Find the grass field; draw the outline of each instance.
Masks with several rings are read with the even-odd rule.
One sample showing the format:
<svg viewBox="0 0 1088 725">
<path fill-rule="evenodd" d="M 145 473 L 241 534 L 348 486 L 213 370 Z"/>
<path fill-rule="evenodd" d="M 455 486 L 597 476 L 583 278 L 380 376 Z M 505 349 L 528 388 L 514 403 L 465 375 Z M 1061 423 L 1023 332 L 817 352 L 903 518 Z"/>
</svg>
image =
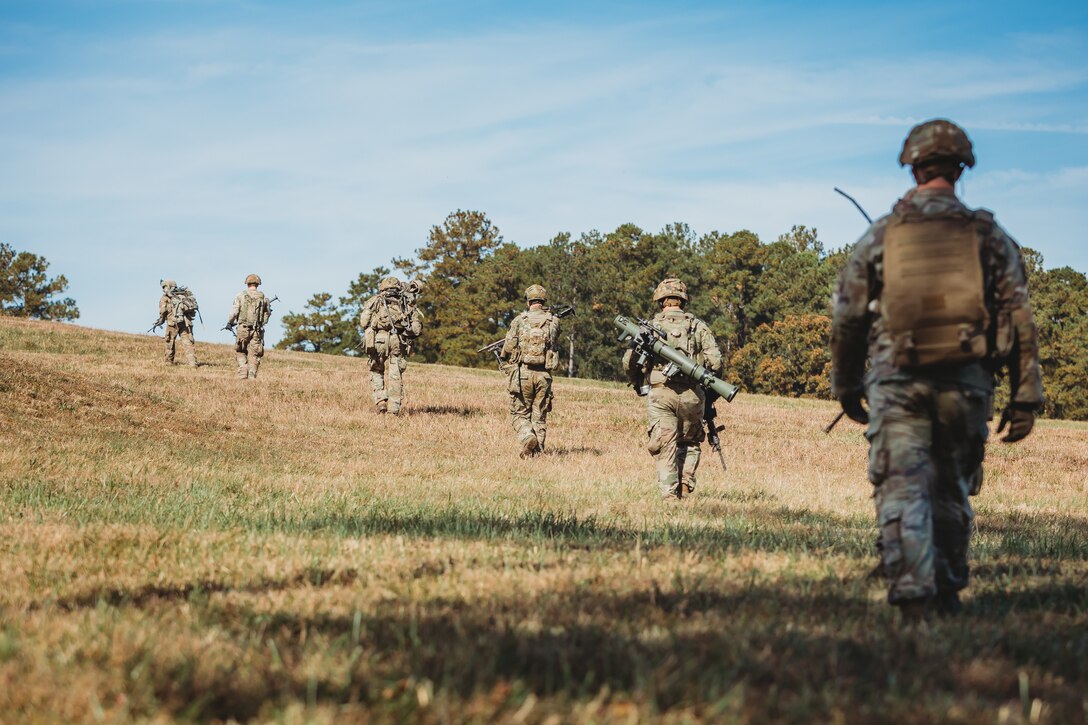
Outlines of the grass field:
<svg viewBox="0 0 1088 725">
<path fill-rule="evenodd" d="M 1088 712 L 1088 425 L 1043 421 L 1023 444 L 990 446 L 964 616 L 902 632 L 878 582 L 867 581 L 875 535 L 861 428 L 847 422 L 825 437 L 833 404 L 742 395 L 723 410 L 729 472 L 707 454 L 695 496 L 668 505 L 657 498 L 651 459 L 645 451 L 642 402 L 621 385 L 558 380 L 547 456 L 521 461 L 507 415 L 504 382 L 498 373 L 413 364 L 407 372 L 407 416 L 382 418 L 373 412 L 365 366 L 358 360 L 273 351 L 254 384 L 235 381 L 231 348 L 197 342 L 201 368 L 163 367 L 157 339 L 0 318 L 0 720 L 62 721 L 195 720 L 572 722 L 698 721 L 1085 722 Z"/>
</svg>

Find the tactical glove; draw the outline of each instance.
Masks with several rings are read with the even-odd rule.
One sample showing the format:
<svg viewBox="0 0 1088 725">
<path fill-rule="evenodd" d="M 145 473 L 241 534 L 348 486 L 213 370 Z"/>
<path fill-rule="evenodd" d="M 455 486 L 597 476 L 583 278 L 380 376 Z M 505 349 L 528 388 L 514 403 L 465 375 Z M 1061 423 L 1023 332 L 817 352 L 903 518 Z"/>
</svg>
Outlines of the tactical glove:
<svg viewBox="0 0 1088 725">
<path fill-rule="evenodd" d="M 1015 442 L 1023 439 L 1029 435 L 1033 428 L 1035 417 L 1034 407 L 1017 404 L 1010 404 L 1003 411 L 997 432 L 1001 433 L 1007 425 L 1009 429 L 1008 433 L 1002 438 L 1002 442 L 1009 443 Z"/>
<path fill-rule="evenodd" d="M 862 393 L 858 392 L 844 394 L 840 397 L 839 401 L 843 411 L 850 419 L 862 424 L 869 424 L 869 415 L 862 404 Z"/>
</svg>

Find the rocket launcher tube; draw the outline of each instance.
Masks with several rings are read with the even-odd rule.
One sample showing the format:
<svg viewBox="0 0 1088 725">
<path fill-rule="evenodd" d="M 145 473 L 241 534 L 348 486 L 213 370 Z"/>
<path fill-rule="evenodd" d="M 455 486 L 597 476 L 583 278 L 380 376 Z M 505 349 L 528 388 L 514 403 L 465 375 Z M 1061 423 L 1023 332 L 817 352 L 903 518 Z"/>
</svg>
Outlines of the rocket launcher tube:
<svg viewBox="0 0 1088 725">
<path fill-rule="evenodd" d="M 617 316 L 613 322 L 621 331 L 618 341 L 628 344 L 637 354 L 653 356 L 664 362 L 676 373 L 684 376 L 729 402 L 731 402 L 740 389 L 722 380 L 681 352 L 665 343 L 663 333 L 649 322 L 641 319 L 636 323 L 623 316 Z"/>
</svg>

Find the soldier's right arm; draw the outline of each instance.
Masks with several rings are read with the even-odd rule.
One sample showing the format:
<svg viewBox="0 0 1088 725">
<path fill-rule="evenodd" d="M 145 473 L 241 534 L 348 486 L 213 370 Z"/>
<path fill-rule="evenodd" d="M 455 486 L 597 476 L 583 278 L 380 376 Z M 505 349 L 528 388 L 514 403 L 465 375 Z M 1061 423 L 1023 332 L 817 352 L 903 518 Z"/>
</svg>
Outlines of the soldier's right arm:
<svg viewBox="0 0 1088 725">
<path fill-rule="evenodd" d="M 862 392 L 869 329 L 872 315 L 868 307 L 877 283 L 872 256 L 879 222 L 869 228 L 859 241 L 854 251 L 841 273 L 833 307 L 831 339 L 832 370 L 831 383 L 833 397 L 841 398 L 846 395 L 857 394 Z"/>
<path fill-rule="evenodd" d="M 376 297 L 372 297 L 363 304 L 360 315 L 360 327 L 365 330 L 370 326 L 372 316 L 375 304 Z"/>
<path fill-rule="evenodd" d="M 510 360 L 516 362 L 516 355 L 519 349 L 518 330 L 521 320 L 520 314 L 512 323 L 505 337 L 504 342 L 500 356 L 504 359 Z"/>
<path fill-rule="evenodd" d="M 227 322 L 228 327 L 233 326 L 238 319 L 240 314 L 244 293 L 241 293 L 234 298 L 229 316 Z"/>
<path fill-rule="evenodd" d="M 160 326 L 167 320 L 170 309 L 170 301 L 168 296 L 164 294 L 161 296 L 159 304 L 159 315 L 156 326 Z"/>
<path fill-rule="evenodd" d="M 709 327 L 705 322 L 699 321 L 696 327 L 696 333 L 699 337 L 699 347 L 704 366 L 714 374 L 720 377 L 724 374 L 724 359 L 717 341 Z"/>
<path fill-rule="evenodd" d="M 996 246 L 992 263 L 995 267 L 994 287 L 997 318 L 997 355 L 1004 358 L 1008 368 L 1013 404 L 1034 410 L 1041 409 L 1044 401 L 1039 358 L 1038 335 L 1029 298 L 1023 259 L 1019 247 L 1005 231 L 995 223 L 992 241 Z"/>
</svg>

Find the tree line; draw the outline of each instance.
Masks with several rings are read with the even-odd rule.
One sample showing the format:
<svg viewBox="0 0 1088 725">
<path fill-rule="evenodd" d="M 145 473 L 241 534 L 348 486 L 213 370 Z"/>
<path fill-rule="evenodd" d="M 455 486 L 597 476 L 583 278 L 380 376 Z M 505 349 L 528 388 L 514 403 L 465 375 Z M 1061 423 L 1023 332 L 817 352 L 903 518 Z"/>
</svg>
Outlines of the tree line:
<svg viewBox="0 0 1088 725">
<path fill-rule="evenodd" d="M 623 380 L 614 315 L 653 316 L 652 290 L 663 277 L 679 277 L 687 283 L 692 299 L 687 309 L 710 324 L 728 362 L 726 378 L 746 391 L 797 397 L 830 397 L 830 300 L 840 271 L 853 247 L 829 251 L 813 229 L 798 225 L 768 243 L 750 231 L 695 233 L 684 223 L 674 223 L 654 234 L 627 223 L 610 232 L 560 233 L 545 244 L 525 249 L 505 240 L 496 226 L 482 212 L 458 210 L 430 230 L 427 241 L 411 259 L 401 258 L 358 276 L 340 298 L 323 291 L 312 296 L 301 313 L 289 312 L 282 319 L 285 333 L 277 348 L 357 356 L 359 308 L 387 274 L 422 279 L 426 284 L 420 303 L 425 328 L 414 357 L 422 361 L 483 368 L 494 361 L 476 350 L 503 336 L 513 317 L 524 309 L 523 290 L 535 282 L 547 288 L 551 304 L 575 304 L 577 316 L 563 320 L 562 370 L 573 376 Z M 1023 249 L 1040 336 L 1042 365 L 1047 394 L 1047 416 L 1088 420 L 1088 277 L 1068 267 L 1046 270 L 1039 252 Z"/>
</svg>

